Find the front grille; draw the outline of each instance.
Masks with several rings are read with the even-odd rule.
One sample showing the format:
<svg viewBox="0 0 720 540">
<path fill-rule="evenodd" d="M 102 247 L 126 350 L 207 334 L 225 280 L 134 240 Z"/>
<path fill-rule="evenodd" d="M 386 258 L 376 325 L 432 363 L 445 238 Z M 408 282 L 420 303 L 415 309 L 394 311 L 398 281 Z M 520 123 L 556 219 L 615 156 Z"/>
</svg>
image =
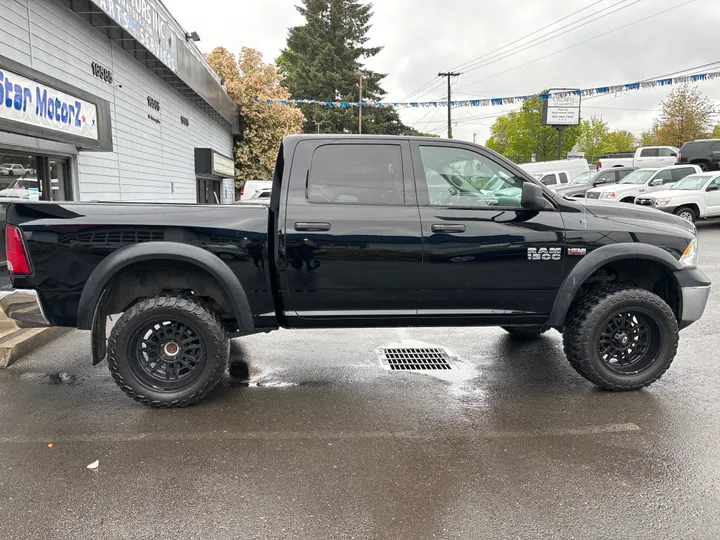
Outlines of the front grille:
<svg viewBox="0 0 720 540">
<path fill-rule="evenodd" d="M 453 368 L 450 362 L 450 357 L 444 349 L 438 348 L 391 348 L 389 349 L 382 349 L 383 361 L 389 366 L 390 370 L 448 370 Z"/>
<path fill-rule="evenodd" d="M 599 199 L 600 195 L 600 193 L 598 192 L 589 192 L 585 194 L 588 199 Z"/>
<path fill-rule="evenodd" d="M 654 206 L 654 201 L 653 199 L 645 198 L 638 198 L 635 200 L 635 204 L 645 206 Z"/>
</svg>

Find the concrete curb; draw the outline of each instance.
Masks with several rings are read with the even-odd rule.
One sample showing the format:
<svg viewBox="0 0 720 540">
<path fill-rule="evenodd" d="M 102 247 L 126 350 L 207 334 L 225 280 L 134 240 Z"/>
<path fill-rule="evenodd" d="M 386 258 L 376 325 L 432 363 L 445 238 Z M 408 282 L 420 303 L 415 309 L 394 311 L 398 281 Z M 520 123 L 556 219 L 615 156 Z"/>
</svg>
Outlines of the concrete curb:
<svg viewBox="0 0 720 540">
<path fill-rule="evenodd" d="M 19 329 L 12 331 L 0 339 L 0 368 L 6 368 L 31 352 L 47 344 L 74 329 L 70 328 L 51 327 L 49 328 L 41 328 Z"/>
</svg>

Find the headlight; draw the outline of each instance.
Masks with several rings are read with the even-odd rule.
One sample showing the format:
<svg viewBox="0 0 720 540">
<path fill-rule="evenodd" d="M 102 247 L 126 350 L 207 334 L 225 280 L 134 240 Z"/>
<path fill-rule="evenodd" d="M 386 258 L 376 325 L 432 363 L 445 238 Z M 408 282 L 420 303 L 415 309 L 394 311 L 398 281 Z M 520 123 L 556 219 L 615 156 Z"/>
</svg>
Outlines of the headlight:
<svg viewBox="0 0 720 540">
<path fill-rule="evenodd" d="M 672 200 L 671 198 L 658 198 L 660 199 L 655 199 L 655 204 L 658 206 L 666 206 L 670 204 Z"/>
<path fill-rule="evenodd" d="M 614 192 L 602 192 L 600 195 L 600 199 L 607 199 L 605 198 L 613 199 L 617 196 L 616 195 Z"/>
<path fill-rule="evenodd" d="M 697 238 L 694 238 L 687 247 L 685 251 L 680 259 L 681 264 L 685 266 L 697 266 L 699 259 L 699 255 L 698 242 Z"/>
</svg>

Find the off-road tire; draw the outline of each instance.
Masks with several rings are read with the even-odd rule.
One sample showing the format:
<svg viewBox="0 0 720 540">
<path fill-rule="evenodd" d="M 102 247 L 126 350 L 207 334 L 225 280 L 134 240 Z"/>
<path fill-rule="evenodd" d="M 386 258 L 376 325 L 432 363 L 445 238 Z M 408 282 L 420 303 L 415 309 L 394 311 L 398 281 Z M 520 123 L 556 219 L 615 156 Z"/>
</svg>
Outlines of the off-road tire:
<svg viewBox="0 0 720 540">
<path fill-rule="evenodd" d="M 112 330 L 107 349 L 107 359 L 111 375 L 120 388 L 133 399 L 147 406 L 157 408 L 176 408 L 189 406 L 197 403 L 217 386 L 223 376 L 229 356 L 229 342 L 226 331 L 218 315 L 203 302 L 189 295 L 161 295 L 138 302 L 125 312 Z M 205 361 L 199 376 L 184 387 L 168 391 L 150 387 L 142 382 L 131 369 L 130 362 L 138 362 L 139 358 L 131 349 L 132 337 L 138 329 L 159 317 L 168 320 L 178 320 L 192 325 L 203 343 L 205 352 Z"/>
<path fill-rule="evenodd" d="M 674 214 L 694 224 L 697 218 L 697 212 L 692 208 L 688 206 L 684 206 L 679 208 L 674 211 Z M 683 216 L 683 214 L 689 215 L 690 220 Z"/>
<path fill-rule="evenodd" d="M 672 310 L 664 300 L 648 290 L 618 285 L 597 288 L 585 294 L 573 304 L 567 316 L 563 340 L 565 353 L 571 365 L 579 374 L 602 389 L 610 391 L 628 391 L 637 390 L 650 385 L 660 379 L 670 366 L 677 352 L 679 333 L 677 320 Z M 632 374 L 618 374 L 606 366 L 597 350 L 599 335 L 606 322 L 621 309 L 632 309 L 642 310 L 655 320 L 660 336 L 660 348 L 653 361 L 643 372 Z"/>
<path fill-rule="evenodd" d="M 549 330 L 547 327 L 541 326 L 502 326 L 501 328 L 511 335 L 511 337 L 518 340 L 531 340 L 536 339 Z"/>
</svg>

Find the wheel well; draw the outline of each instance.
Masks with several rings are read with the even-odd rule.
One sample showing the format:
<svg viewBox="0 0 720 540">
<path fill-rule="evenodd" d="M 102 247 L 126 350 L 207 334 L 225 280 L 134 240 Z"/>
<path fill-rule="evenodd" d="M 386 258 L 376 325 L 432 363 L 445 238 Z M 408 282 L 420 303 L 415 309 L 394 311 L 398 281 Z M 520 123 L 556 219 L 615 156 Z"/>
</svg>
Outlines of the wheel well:
<svg viewBox="0 0 720 540">
<path fill-rule="evenodd" d="M 679 285 L 672 272 L 664 266 L 653 261 L 640 259 L 625 259 L 611 262 L 599 268 L 585 281 L 575 297 L 574 304 L 591 289 L 608 284 L 625 284 L 647 290 L 654 293 L 665 301 L 679 320 L 681 305 L 681 293 Z"/>
<path fill-rule="evenodd" d="M 122 269 L 111 278 L 106 287 L 108 294 L 104 314 L 122 313 L 138 301 L 147 298 L 151 298 L 163 293 L 188 293 L 206 302 L 228 325 L 228 330 L 235 330 L 237 326 L 232 304 L 223 287 L 216 278 L 202 268 L 191 263 L 173 260 L 154 260 L 132 264 Z"/>
<path fill-rule="evenodd" d="M 688 208 L 692 209 L 695 213 L 695 214 L 699 216 L 699 208 L 697 204 L 693 203 L 687 203 L 689 204 L 684 204 L 678 207 L 675 211 L 676 213 L 682 208 Z"/>
</svg>

